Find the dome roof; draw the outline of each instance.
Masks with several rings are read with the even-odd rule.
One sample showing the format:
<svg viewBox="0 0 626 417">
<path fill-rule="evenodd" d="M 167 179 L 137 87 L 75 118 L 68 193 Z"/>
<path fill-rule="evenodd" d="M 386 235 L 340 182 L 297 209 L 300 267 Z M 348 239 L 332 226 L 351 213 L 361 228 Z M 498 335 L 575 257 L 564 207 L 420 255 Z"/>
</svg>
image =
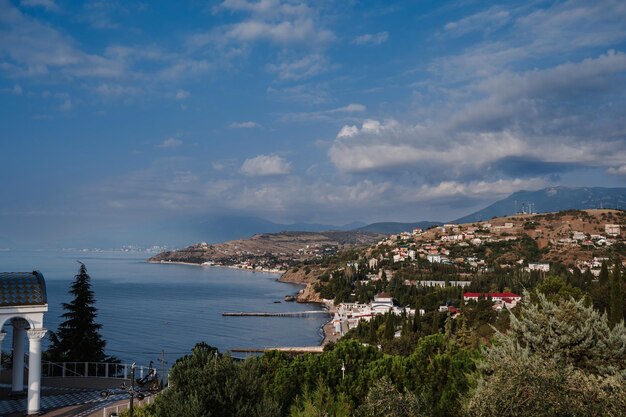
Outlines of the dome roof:
<svg viewBox="0 0 626 417">
<path fill-rule="evenodd" d="M 47 300 L 46 287 L 43 275 L 37 270 L 32 272 L 0 272 L 0 307 L 47 305 Z"/>
</svg>

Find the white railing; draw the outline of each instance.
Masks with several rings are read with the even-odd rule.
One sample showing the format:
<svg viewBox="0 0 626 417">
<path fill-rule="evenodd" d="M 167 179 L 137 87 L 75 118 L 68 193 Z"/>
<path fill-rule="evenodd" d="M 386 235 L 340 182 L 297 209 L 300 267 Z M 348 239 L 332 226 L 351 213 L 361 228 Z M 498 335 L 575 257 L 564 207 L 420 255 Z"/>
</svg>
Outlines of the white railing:
<svg viewBox="0 0 626 417">
<path fill-rule="evenodd" d="M 131 364 L 111 363 L 83 362 L 50 362 L 44 361 L 42 364 L 42 377 L 82 377 L 111 378 L 130 379 Z M 135 378 L 142 378 L 149 373 L 149 367 L 145 366 L 135 366 Z"/>
<path fill-rule="evenodd" d="M 129 410 L 129 403 L 127 400 L 125 403 L 103 408 L 102 417 L 115 417 L 119 416 L 120 411 Z M 138 407 L 151 404 L 154 400 L 154 395 L 146 396 L 142 401 L 135 400 L 134 406 Z"/>
</svg>

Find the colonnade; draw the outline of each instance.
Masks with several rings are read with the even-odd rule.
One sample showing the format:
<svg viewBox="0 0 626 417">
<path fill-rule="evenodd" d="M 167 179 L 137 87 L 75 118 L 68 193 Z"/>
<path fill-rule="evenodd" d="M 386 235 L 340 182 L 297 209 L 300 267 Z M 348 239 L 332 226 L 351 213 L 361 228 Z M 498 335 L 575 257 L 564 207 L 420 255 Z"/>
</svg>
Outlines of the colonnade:
<svg viewBox="0 0 626 417">
<path fill-rule="evenodd" d="M 27 337 L 29 341 L 28 352 L 27 409 L 27 415 L 38 414 L 40 409 L 41 395 L 41 371 L 42 351 L 41 342 L 47 331 L 45 328 L 31 328 L 27 320 L 14 318 L 10 321 L 13 328 L 13 351 L 11 391 L 12 395 L 18 395 L 24 393 L 24 373 L 25 341 Z M 0 334 L 0 356 L 2 349 L 2 345 L 7 333 L 3 331 Z M 1 369 L 1 356 L 0 358 L 0 371 Z"/>
</svg>

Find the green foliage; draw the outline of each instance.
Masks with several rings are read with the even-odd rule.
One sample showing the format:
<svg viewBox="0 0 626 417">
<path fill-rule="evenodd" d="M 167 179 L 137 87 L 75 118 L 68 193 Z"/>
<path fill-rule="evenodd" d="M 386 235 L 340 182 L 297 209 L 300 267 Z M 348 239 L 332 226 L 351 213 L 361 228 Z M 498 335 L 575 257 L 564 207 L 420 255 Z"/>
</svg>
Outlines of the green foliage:
<svg viewBox="0 0 626 417">
<path fill-rule="evenodd" d="M 609 321 L 612 327 L 624 319 L 624 305 L 623 280 L 621 276 L 619 259 L 616 259 L 610 281 L 610 298 Z"/>
<path fill-rule="evenodd" d="M 568 283 L 567 283 L 565 279 L 559 276 L 549 276 L 536 287 L 536 292 L 543 294 L 549 301 L 566 300 L 572 298 L 579 300 L 585 297 L 585 293 L 579 288 L 575 287 Z"/>
<path fill-rule="evenodd" d="M 499 333 L 494 343 L 486 352 L 485 359 L 480 367 L 479 380 L 465 407 L 468 416 L 488 417 L 505 415 L 512 416 L 621 416 L 626 405 L 626 329 L 620 324 L 611 329 L 606 316 L 600 314 L 581 300 L 566 300 L 550 301 L 540 293 L 535 304 L 526 304 L 518 317 L 511 317 L 511 331 L 506 334 Z"/>
<path fill-rule="evenodd" d="M 358 410 L 358 415 L 364 417 L 424 417 L 429 416 L 428 408 L 424 401 L 412 393 L 406 392 L 400 392 L 385 376 L 373 385 L 363 403 Z"/>
<path fill-rule="evenodd" d="M 302 396 L 297 398 L 295 404 L 291 407 L 290 414 L 291 417 L 349 417 L 352 415 L 350 403 L 344 395 L 334 395 L 326 384 L 320 379 L 314 392 L 305 390 Z"/>
<path fill-rule="evenodd" d="M 155 408 L 151 403 L 150 405 L 140 406 L 141 407 L 136 406 L 134 407 L 133 412 L 133 417 L 153 417 L 155 412 Z M 124 410 L 120 412 L 120 417 L 128 417 L 131 415 L 130 414 L 128 410 Z"/>
<path fill-rule="evenodd" d="M 191 417 L 231 417 L 239 416 L 262 417 L 279 415 L 279 408 L 276 403 L 265 400 L 263 386 L 259 384 L 260 372 L 259 364 L 255 361 L 246 361 L 241 364 L 235 363 L 231 357 L 219 355 L 216 349 L 200 342 L 194 348 L 191 354 L 183 357 L 176 362 L 170 374 L 170 387 L 157 397 L 154 403 L 154 417 L 182 416 Z"/>
<path fill-rule="evenodd" d="M 61 316 L 65 320 L 59 326 L 58 331 L 50 334 L 50 346 L 45 354 L 49 361 L 101 362 L 107 359 L 104 351 L 106 343 L 99 332 L 102 325 L 95 322 L 97 314 L 94 295 L 91 289 L 90 277 L 87 272 L 85 265 L 82 263 L 69 291 L 74 297 L 70 303 L 63 303 L 62 306 L 65 311 Z"/>
<path fill-rule="evenodd" d="M 608 283 L 609 279 L 609 275 L 608 266 L 606 262 L 607 261 L 603 261 L 601 266 L 601 270 L 598 279 L 599 283 Z"/>
</svg>

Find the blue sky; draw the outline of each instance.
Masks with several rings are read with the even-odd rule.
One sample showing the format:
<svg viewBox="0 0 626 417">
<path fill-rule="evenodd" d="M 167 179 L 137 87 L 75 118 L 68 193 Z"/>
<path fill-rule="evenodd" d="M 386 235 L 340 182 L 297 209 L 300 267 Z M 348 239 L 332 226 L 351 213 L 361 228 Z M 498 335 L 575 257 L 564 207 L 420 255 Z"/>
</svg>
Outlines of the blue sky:
<svg viewBox="0 0 626 417">
<path fill-rule="evenodd" d="M 23 242 L 68 237 L 91 228 L 114 231 L 186 218 L 228 214 L 257 216 L 284 223 L 297 222 L 339 223 L 384 221 L 450 220 L 516 191 L 560 184 L 572 186 L 626 186 L 626 3 L 622 1 L 529 1 L 507 2 L 461 1 L 407 1 L 391 2 L 258 0 L 126 2 L 43 0 L 0 1 L 0 140 L 2 145 L 0 239 Z"/>
</svg>

